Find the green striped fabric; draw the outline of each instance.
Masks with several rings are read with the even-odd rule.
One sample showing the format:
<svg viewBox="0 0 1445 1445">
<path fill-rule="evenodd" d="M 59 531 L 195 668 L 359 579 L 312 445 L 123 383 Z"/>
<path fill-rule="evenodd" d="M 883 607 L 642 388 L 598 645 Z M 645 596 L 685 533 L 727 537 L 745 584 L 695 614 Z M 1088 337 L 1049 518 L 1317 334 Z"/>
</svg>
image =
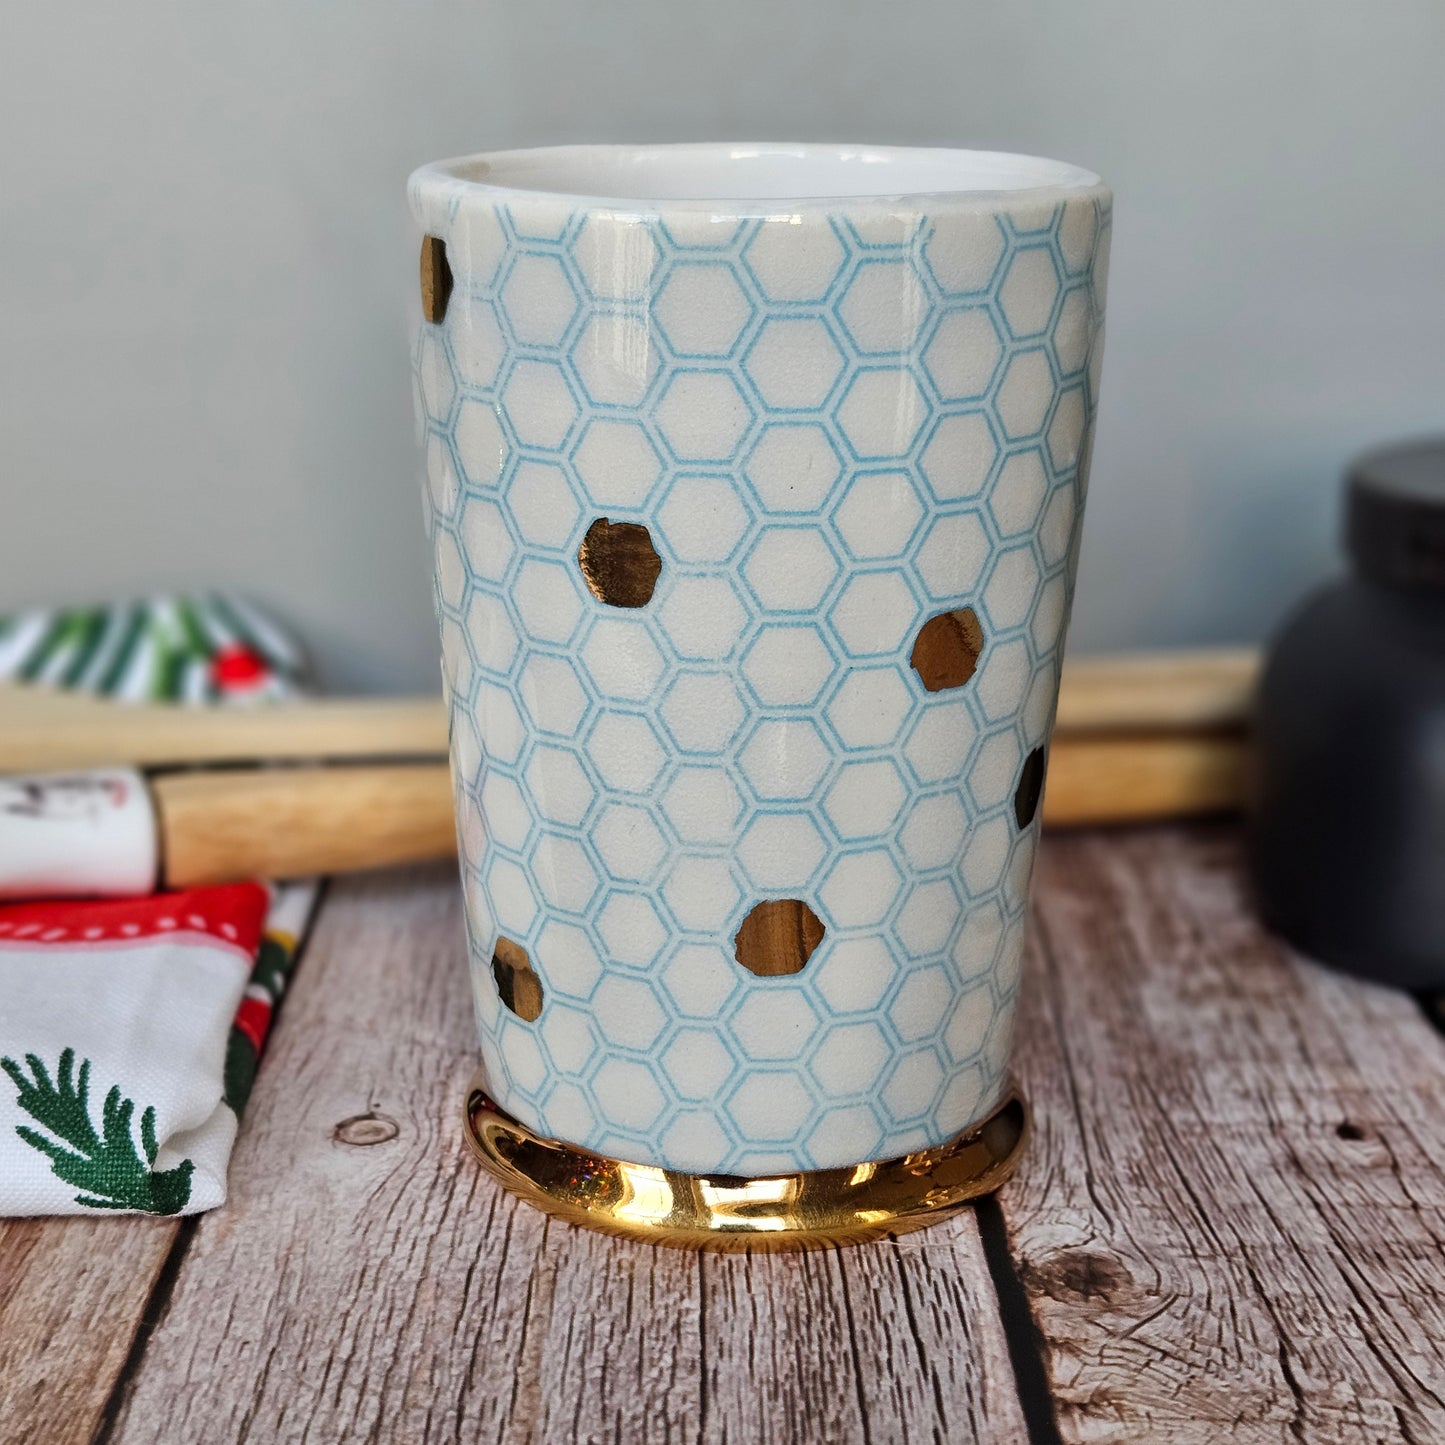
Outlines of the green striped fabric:
<svg viewBox="0 0 1445 1445">
<path fill-rule="evenodd" d="M 108 695 L 129 701 L 166 700 L 191 703 L 285 696 L 304 685 L 305 660 L 296 644 L 275 622 L 244 600 L 228 593 L 190 597 L 160 596 L 129 604 L 79 609 L 33 609 L 0 618 L 0 678 Z"/>
</svg>

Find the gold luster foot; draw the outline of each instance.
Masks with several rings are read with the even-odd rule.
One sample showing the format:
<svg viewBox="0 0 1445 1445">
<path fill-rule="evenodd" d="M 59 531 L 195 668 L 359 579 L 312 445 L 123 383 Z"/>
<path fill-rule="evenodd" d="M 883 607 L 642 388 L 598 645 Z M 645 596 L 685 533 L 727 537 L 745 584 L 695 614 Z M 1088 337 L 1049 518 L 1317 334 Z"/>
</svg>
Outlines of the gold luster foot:
<svg viewBox="0 0 1445 1445">
<path fill-rule="evenodd" d="M 466 1138 L 483 1166 L 514 1194 L 568 1222 L 648 1242 L 686 1249 L 772 1250 L 824 1248 L 905 1233 L 950 1216 L 972 1200 L 995 1191 L 1011 1176 L 1028 1135 L 1028 1114 L 1022 1096 L 1013 1089 L 988 1119 L 944 1145 L 890 1160 L 762 1178 L 692 1174 L 600 1156 L 570 1144 L 540 1137 L 498 1108 L 487 1094 L 480 1072 L 469 1087 L 465 1110 Z"/>
</svg>

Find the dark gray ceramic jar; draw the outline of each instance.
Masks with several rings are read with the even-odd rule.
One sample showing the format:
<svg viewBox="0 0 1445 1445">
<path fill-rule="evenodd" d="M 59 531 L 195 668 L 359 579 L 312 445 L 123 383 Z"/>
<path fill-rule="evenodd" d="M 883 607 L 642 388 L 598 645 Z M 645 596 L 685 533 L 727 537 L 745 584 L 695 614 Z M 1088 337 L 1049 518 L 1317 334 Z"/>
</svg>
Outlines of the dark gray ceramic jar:
<svg viewBox="0 0 1445 1445">
<path fill-rule="evenodd" d="M 1251 825 L 1251 859 L 1259 900 L 1267 922 L 1303 952 L 1350 973 L 1414 989 L 1445 989 L 1445 439 L 1384 450 L 1362 458 L 1349 473 L 1347 538 L 1353 573 L 1308 598 L 1278 636 L 1265 667 L 1258 703 L 1258 758 Z"/>
</svg>

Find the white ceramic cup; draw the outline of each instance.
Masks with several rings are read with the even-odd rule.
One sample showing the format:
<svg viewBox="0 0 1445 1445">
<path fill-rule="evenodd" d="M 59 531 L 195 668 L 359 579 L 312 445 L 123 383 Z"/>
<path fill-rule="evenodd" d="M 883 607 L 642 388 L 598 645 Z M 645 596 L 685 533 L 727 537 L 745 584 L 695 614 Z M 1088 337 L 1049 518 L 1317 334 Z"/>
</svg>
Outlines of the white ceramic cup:
<svg viewBox="0 0 1445 1445">
<path fill-rule="evenodd" d="M 1004 1091 L 1043 775 L 1076 562 L 1100 356 L 1111 197 L 1094 175 L 1051 161 L 999 154 L 821 145 L 582 146 L 497 153 L 422 168 L 409 187 L 424 246 L 426 307 L 416 359 L 474 985 L 487 1092 L 530 1130 L 604 1155 L 688 1172 L 762 1176 L 894 1157 L 950 1141 L 989 1115 Z"/>
</svg>

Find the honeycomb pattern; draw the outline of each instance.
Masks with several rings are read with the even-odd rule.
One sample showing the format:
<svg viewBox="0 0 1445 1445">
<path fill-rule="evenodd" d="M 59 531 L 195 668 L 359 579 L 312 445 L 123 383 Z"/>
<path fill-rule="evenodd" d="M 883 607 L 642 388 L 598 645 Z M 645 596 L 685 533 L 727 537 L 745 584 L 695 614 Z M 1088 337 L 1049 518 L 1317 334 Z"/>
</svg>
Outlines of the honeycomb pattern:
<svg viewBox="0 0 1445 1445">
<path fill-rule="evenodd" d="M 422 326 L 414 364 L 446 689 L 452 701 L 453 759 L 476 1006 L 487 1078 L 500 1103 L 534 1129 L 609 1154 L 686 1170 L 753 1174 L 834 1166 L 938 1144 L 987 1113 L 1004 1086 L 1037 825 L 1026 802 L 1051 725 L 1083 505 L 1099 356 L 1110 207 L 1102 188 L 1044 204 L 1028 192 L 916 213 L 905 206 L 854 204 L 739 220 L 681 206 L 658 215 L 576 210 L 543 197 L 500 200 L 432 173 L 412 190 L 422 230 L 445 240 L 455 285 L 443 323 Z M 646 605 L 620 609 L 592 596 L 576 558 L 597 519 L 643 526 L 662 566 Z M 823 932 L 801 972 L 760 978 L 736 962 L 733 939 L 760 900 L 804 903 Z M 964 685 L 928 691 L 909 655 L 927 619 L 966 607 L 983 632 L 976 669 Z M 501 1004 L 491 963 L 499 936 L 526 950 L 545 1000 L 531 1023 Z"/>
</svg>

